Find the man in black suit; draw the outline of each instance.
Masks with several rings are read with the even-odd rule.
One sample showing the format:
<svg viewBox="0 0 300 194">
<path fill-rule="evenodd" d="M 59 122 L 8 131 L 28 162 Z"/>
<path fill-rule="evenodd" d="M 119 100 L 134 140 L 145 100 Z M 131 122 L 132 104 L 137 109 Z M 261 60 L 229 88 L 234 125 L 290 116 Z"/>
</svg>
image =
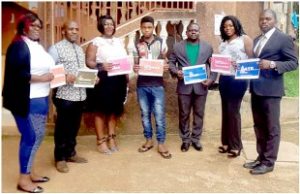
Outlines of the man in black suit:
<svg viewBox="0 0 300 194">
<path fill-rule="evenodd" d="M 256 57 L 260 58 L 260 75 L 259 79 L 251 80 L 250 85 L 252 111 L 254 122 L 254 127 L 256 136 L 258 157 L 254 162 L 245 163 L 243 167 L 250 169 L 250 174 L 264 174 L 273 171 L 279 148 L 280 138 L 280 102 L 284 92 L 283 73 L 297 69 L 298 63 L 294 48 L 293 42 L 291 38 L 283 33 L 275 27 L 277 20 L 275 12 L 272 10 L 268 9 L 263 11 L 259 18 L 259 26 L 262 32 L 263 33 L 254 40 L 254 52 Z"/>
<path fill-rule="evenodd" d="M 209 59 L 212 55 L 213 51 L 212 46 L 205 41 L 199 38 L 200 30 L 200 26 L 196 23 L 190 23 L 187 27 L 186 36 L 187 34 L 187 39 L 180 42 L 174 45 L 174 49 L 169 58 L 170 70 L 171 75 L 178 79 L 177 90 L 178 95 L 179 117 L 179 128 L 180 136 L 182 140 L 181 151 L 185 152 L 189 150 L 190 144 L 198 151 L 202 151 L 202 144 L 200 143 L 200 139 L 202 132 L 204 116 L 206 98 L 208 93 L 208 88 L 216 79 L 218 73 L 211 73 L 208 78 L 204 82 L 185 85 L 183 77 L 183 73 L 182 68 L 191 66 L 199 64 L 206 64 L 208 69 Z M 190 114 L 192 109 L 193 111 L 193 123 L 192 130 L 190 130 Z"/>
</svg>

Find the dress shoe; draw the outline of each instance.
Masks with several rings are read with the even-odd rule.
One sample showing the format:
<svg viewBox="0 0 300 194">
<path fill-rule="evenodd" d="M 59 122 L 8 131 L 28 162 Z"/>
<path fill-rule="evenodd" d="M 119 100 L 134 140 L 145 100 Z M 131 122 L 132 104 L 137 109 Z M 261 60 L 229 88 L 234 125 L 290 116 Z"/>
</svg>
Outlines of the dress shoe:
<svg viewBox="0 0 300 194">
<path fill-rule="evenodd" d="M 182 153 L 183 152 L 187 152 L 189 150 L 190 144 L 191 143 L 182 143 L 181 148 Z"/>
<path fill-rule="evenodd" d="M 192 145 L 197 151 L 202 151 L 203 149 L 203 148 L 200 142 L 193 142 Z"/>
<path fill-rule="evenodd" d="M 67 165 L 66 161 L 57 161 L 56 164 L 56 168 L 59 172 L 64 173 L 70 172 L 69 171 L 69 169 Z"/>
<path fill-rule="evenodd" d="M 80 163 L 87 163 L 88 162 L 87 159 L 84 158 L 77 155 L 75 155 L 67 159 L 67 162 Z"/>
<path fill-rule="evenodd" d="M 257 166 L 253 169 L 249 171 L 251 172 L 250 173 L 253 175 L 263 174 L 273 171 L 274 167 L 275 166 L 271 166 L 269 167 L 263 164 L 261 164 Z"/>
<path fill-rule="evenodd" d="M 259 165 L 260 163 L 260 161 L 259 160 L 255 160 L 255 161 L 247 163 L 244 164 L 243 167 L 248 169 L 252 169 Z"/>
</svg>

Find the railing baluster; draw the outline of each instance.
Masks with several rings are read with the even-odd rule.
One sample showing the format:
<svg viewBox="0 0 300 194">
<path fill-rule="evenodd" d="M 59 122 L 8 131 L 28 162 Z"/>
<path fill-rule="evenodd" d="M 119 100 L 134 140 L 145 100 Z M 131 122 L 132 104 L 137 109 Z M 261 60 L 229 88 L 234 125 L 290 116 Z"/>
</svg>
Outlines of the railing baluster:
<svg viewBox="0 0 300 194">
<path fill-rule="evenodd" d="M 92 20 L 96 20 L 96 2 L 92 2 L 91 9 L 92 9 L 92 13 L 91 13 L 90 17 Z"/>
<path fill-rule="evenodd" d="M 98 33 L 96 26 L 97 17 L 100 15 L 104 15 L 108 14 L 112 16 L 115 20 L 118 26 L 122 25 L 129 21 L 133 20 L 142 15 L 146 14 L 155 10 L 156 11 L 162 10 L 173 11 L 179 10 L 194 11 L 196 5 L 194 1 L 151 1 L 128 1 L 127 2 L 107 1 L 75 2 L 52 2 L 55 7 L 53 11 L 55 17 L 54 20 L 54 24 L 55 32 L 54 36 L 55 42 L 61 39 L 61 28 L 64 20 L 71 19 L 76 19 L 82 28 L 80 32 L 80 36 L 83 42 L 89 40 Z M 44 38 L 45 43 L 49 42 L 46 37 L 47 33 L 45 31 Z M 161 25 L 161 31 L 165 31 L 165 25 Z M 45 11 L 42 16 L 49 18 L 47 13 Z M 46 21 L 45 24 L 51 25 L 51 21 L 47 18 L 48 24 Z M 44 5 L 47 11 L 47 1 Z M 86 26 L 89 30 L 83 30 Z"/>
</svg>

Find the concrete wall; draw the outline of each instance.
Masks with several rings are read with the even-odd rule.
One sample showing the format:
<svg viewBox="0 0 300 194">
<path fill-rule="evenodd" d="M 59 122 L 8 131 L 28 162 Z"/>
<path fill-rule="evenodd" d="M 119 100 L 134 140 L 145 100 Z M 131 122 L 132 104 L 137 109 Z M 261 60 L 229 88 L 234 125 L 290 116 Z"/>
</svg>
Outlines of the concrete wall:
<svg viewBox="0 0 300 194">
<path fill-rule="evenodd" d="M 119 123 L 117 133 L 120 134 L 142 134 L 142 129 L 140 111 L 137 102 L 137 98 L 135 89 L 136 85 L 135 78 L 130 82 L 130 89 L 127 102 L 125 106 L 125 113 L 122 117 Z M 166 95 L 166 110 L 167 132 L 170 133 L 178 133 L 178 107 L 176 89 L 176 81 L 170 78 L 167 78 L 165 83 Z M 215 130 L 220 130 L 221 126 L 221 109 L 219 91 L 209 91 L 205 109 L 204 130 L 212 131 Z M 299 98 L 283 97 L 281 104 L 281 122 L 299 121 Z M 242 125 L 243 128 L 248 128 L 253 126 L 252 116 L 250 102 L 250 96 L 247 92 L 241 105 Z M 6 135 L 9 134 L 18 134 L 13 117 L 11 115 L 6 109 L 2 109 L 2 134 Z M 89 114 L 85 114 L 83 118 L 82 126 L 79 134 L 94 134 L 93 115 Z M 47 134 L 53 134 L 53 125 L 48 125 Z"/>
</svg>

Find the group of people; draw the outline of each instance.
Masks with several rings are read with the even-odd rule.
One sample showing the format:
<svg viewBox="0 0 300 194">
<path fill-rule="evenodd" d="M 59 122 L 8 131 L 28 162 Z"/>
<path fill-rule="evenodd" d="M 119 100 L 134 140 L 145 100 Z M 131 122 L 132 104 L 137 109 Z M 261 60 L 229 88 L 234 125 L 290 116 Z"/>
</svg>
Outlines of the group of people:
<svg viewBox="0 0 300 194">
<path fill-rule="evenodd" d="M 11 111 L 21 135 L 19 154 L 20 172 L 17 189 L 26 192 L 43 192 L 43 188 L 35 184 L 50 181 L 49 177 L 39 175 L 34 172 L 32 166 L 36 152 L 40 145 L 44 136 L 50 89 L 49 82 L 55 77 L 48 70 L 56 64 L 61 64 L 65 67 L 66 85 L 58 87 L 53 100 L 57 113 L 54 134 L 55 149 L 54 156 L 56 169 L 60 172 L 69 172 L 67 162 L 84 163 L 88 161 L 76 153 L 76 138 L 80 125 L 85 99 L 91 104 L 91 111 L 95 113 L 96 143 L 98 151 L 108 155 L 118 151 L 116 140 L 116 127 L 119 117 L 123 114 L 127 88 L 129 81 L 128 75 L 107 76 L 112 67 L 109 58 L 127 56 L 124 46 L 120 40 L 114 36 L 116 29 L 116 24 L 112 17 L 108 15 L 98 17 L 97 28 L 102 35 L 93 39 L 84 53 L 81 47 L 76 44 L 78 37 L 79 25 L 74 21 L 69 21 L 64 24 L 62 31 L 64 39 L 50 47 L 48 54 L 39 42 L 39 34 L 44 25 L 37 15 L 30 13 L 21 17 L 17 26 L 17 33 L 7 50 L 5 65 L 5 76 L 3 90 L 3 106 Z M 208 87 L 218 78 L 218 73 L 210 72 L 204 82 L 184 85 L 182 68 L 199 64 L 206 64 L 207 69 L 210 69 L 210 60 L 213 53 L 212 45 L 199 38 L 200 30 L 199 24 L 193 22 L 188 25 L 186 33 L 187 39 L 175 44 L 174 51 L 166 58 L 167 48 L 164 40 L 153 34 L 154 28 L 154 19 L 148 15 L 141 19 L 140 26 L 142 37 L 137 41 L 133 52 L 134 60 L 133 70 L 138 76 L 137 83 L 137 94 L 141 115 L 142 124 L 144 131 L 145 143 L 138 148 L 138 152 L 146 152 L 154 147 L 152 118 L 153 114 L 156 126 L 156 135 L 158 153 L 165 159 L 170 159 L 172 155 L 166 146 L 165 95 L 163 77 L 138 75 L 140 69 L 139 60 L 143 58 L 148 59 L 164 59 L 163 69 L 178 80 L 177 88 L 179 112 L 179 134 L 182 140 L 181 151 L 187 152 L 191 144 L 198 152 L 203 149 L 200 139 L 202 132 L 206 98 L 208 93 Z M 231 55 L 233 69 L 239 68 L 236 64 L 237 60 L 253 58 L 260 58 L 259 66 L 261 70 L 260 77 L 250 81 L 251 101 L 257 145 L 258 158 L 254 161 L 243 165 L 250 170 L 250 174 L 262 174 L 272 171 L 277 157 L 280 139 L 280 125 L 279 120 L 281 99 L 284 94 L 283 79 L 283 73 L 294 70 L 299 66 L 295 53 L 292 40 L 275 27 L 277 20 L 275 12 L 269 9 L 263 11 L 259 18 L 259 27 L 263 33 L 253 40 L 246 35 L 240 22 L 235 16 L 224 16 L 220 28 L 222 42 L 217 53 Z M 219 79 L 222 113 L 221 146 L 217 149 L 221 153 L 227 153 L 230 158 L 238 157 L 242 149 L 241 132 L 241 119 L 240 110 L 242 99 L 250 82 L 246 80 L 235 80 L 233 74 L 221 74 Z M 98 77 L 95 87 L 87 94 L 86 89 L 73 86 L 78 70 L 86 66 L 98 70 Z M 193 110 L 193 125 L 190 131 L 190 114 Z"/>
</svg>

